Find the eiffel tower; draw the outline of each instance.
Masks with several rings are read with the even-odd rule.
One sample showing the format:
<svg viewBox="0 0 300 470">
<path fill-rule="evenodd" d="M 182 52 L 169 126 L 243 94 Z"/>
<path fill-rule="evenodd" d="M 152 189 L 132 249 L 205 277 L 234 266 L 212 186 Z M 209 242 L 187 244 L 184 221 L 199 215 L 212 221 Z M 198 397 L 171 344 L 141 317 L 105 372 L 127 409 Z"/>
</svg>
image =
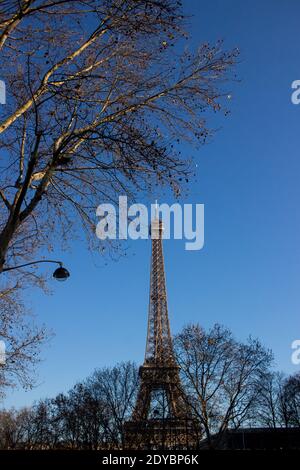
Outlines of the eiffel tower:
<svg viewBox="0 0 300 470">
<path fill-rule="evenodd" d="M 144 364 L 139 368 L 140 384 L 136 404 L 130 421 L 125 424 L 125 447 L 137 449 L 181 449 L 194 447 L 196 441 L 199 436 L 199 428 L 190 415 L 189 409 L 183 392 L 179 375 L 179 367 L 176 361 L 173 349 L 168 312 L 163 251 L 162 244 L 163 223 L 156 215 L 151 224 L 150 230 L 152 241 L 149 309 L 148 318 L 148 328 Z"/>
</svg>

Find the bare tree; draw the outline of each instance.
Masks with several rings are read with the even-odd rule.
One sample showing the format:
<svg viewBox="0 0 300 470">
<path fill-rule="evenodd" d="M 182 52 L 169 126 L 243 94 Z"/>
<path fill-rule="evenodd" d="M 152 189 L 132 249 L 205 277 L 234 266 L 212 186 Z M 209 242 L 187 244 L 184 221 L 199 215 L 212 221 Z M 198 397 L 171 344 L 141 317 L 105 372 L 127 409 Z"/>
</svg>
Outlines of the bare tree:
<svg viewBox="0 0 300 470">
<path fill-rule="evenodd" d="M 121 448 L 123 441 L 123 423 L 131 414 L 136 397 L 138 376 L 136 367 L 132 362 L 118 364 L 111 369 L 107 368 L 96 370 L 94 374 L 85 381 L 77 384 L 68 392 L 58 394 L 55 398 L 40 400 L 30 408 L 17 410 L 13 409 L 0 411 L 0 449 L 89 449 L 94 450 L 108 448 Z"/>
<path fill-rule="evenodd" d="M 133 196 L 157 183 L 170 185 L 178 194 L 181 179 L 189 177 L 188 161 L 176 148 L 177 141 L 182 139 L 203 144 L 210 134 L 203 112 L 220 110 L 224 92 L 222 85 L 235 61 L 237 51 L 223 52 L 221 42 L 214 46 L 203 44 L 195 54 L 185 51 L 180 57 L 173 46 L 186 34 L 182 32 L 183 19 L 179 2 L 172 0 L 69 0 L 24 0 L 0 3 L 0 34 L 1 72 L 9 93 L 8 104 L 4 106 L 0 124 L 1 172 L 0 195 L 2 202 L 0 225 L 0 270 L 8 264 L 16 264 L 24 260 L 32 260 L 33 253 L 42 248 L 50 249 L 54 235 L 71 236 L 71 224 L 75 222 L 74 231 L 80 219 L 88 234 L 95 224 L 95 209 L 102 200 L 115 200 L 121 192 Z"/>
<path fill-rule="evenodd" d="M 28 408 L 22 408 L 19 410 L 12 409 L 10 410 L 4 410 L 0 411 L 0 449 L 10 450 L 15 449 L 23 449 L 27 447 L 30 442 L 30 432 L 32 428 L 31 417 L 32 419 L 32 411 Z"/>
<path fill-rule="evenodd" d="M 43 399 L 34 404 L 31 410 L 32 414 L 31 422 L 29 426 L 30 432 L 28 432 L 31 438 L 30 442 L 28 442 L 28 447 L 35 449 L 48 449 L 55 448 L 58 444 L 62 437 L 62 427 L 61 423 L 57 417 L 56 409 L 51 399 Z"/>
<path fill-rule="evenodd" d="M 281 398 L 282 408 L 282 414 L 284 422 L 287 427 L 300 427 L 300 373 L 297 373 L 287 378 L 284 383 L 282 389 Z"/>
<path fill-rule="evenodd" d="M 19 296 L 18 285 L 11 285 L 0 291 L 0 339 L 5 343 L 5 349 L 0 366 L 0 395 L 3 395 L 7 387 L 12 387 L 20 384 L 24 387 L 31 387 L 34 383 L 35 376 L 34 371 L 35 366 L 39 360 L 39 351 L 41 345 L 49 336 L 44 326 L 38 327 L 34 324 L 34 319 L 25 308 Z"/>
<path fill-rule="evenodd" d="M 187 180 L 192 170 L 189 159 L 178 151 L 178 143 L 183 140 L 202 145 L 211 134 L 204 115 L 223 109 L 224 83 L 230 76 L 230 72 L 236 60 L 236 51 L 223 52 L 221 42 L 213 46 L 203 43 L 195 53 L 186 50 L 179 54 L 180 42 L 187 37 L 180 2 L 169 0 L 11 0 L 0 2 L 0 49 L 1 77 L 5 82 L 8 95 L 7 104 L 1 107 L 0 134 L 0 273 L 8 267 L 34 261 L 35 257 L 53 249 L 53 244 L 59 240 L 62 246 L 78 231 L 84 230 L 92 247 L 99 246 L 94 233 L 96 207 L 104 200 L 116 201 L 120 193 L 132 198 L 156 185 L 170 187 L 179 195 L 181 183 Z M 40 285 L 41 279 L 32 267 L 6 272 L 8 284 L 23 288 L 25 279 Z M 41 336 L 32 332 L 36 345 L 40 342 Z M 4 296 L 7 285 L 1 287 Z"/>
<path fill-rule="evenodd" d="M 91 389 L 94 396 L 98 396 L 107 406 L 110 419 L 107 423 L 108 439 L 115 447 L 123 447 L 124 443 L 124 423 L 128 420 L 132 413 L 136 400 L 138 385 L 138 371 L 136 365 L 130 362 L 117 364 L 114 368 L 107 368 L 96 370 L 92 377 L 87 381 L 88 387 Z"/>
<path fill-rule="evenodd" d="M 48 402 L 48 418 L 46 427 L 51 438 L 47 443 L 48 448 L 97 449 L 107 445 L 110 436 L 108 431 L 110 418 L 109 407 L 104 398 L 95 393 L 91 387 L 85 383 L 78 383 L 66 394 L 60 394 L 54 399 Z"/>
<path fill-rule="evenodd" d="M 283 374 L 278 372 L 271 371 L 268 373 L 263 375 L 261 378 L 258 390 L 258 395 L 256 403 L 257 403 L 255 411 L 255 419 L 254 424 L 262 425 L 271 428 L 281 427 L 286 425 L 285 414 L 286 416 L 283 393 L 285 379 Z"/>
<path fill-rule="evenodd" d="M 216 325 L 206 332 L 198 325 L 191 325 L 184 328 L 182 332 L 175 339 L 175 345 L 184 385 L 186 389 L 188 400 L 197 418 L 202 424 L 209 446 L 218 446 L 224 433 L 229 427 L 236 428 L 251 418 L 256 402 L 261 377 L 268 372 L 272 357 L 271 353 L 265 350 L 259 342 L 250 338 L 246 344 L 237 342 L 230 331 L 220 325 Z"/>
<path fill-rule="evenodd" d="M 300 377 L 299 373 L 286 377 L 283 373 L 271 372 L 260 379 L 260 388 L 258 404 L 256 411 L 257 422 L 266 426 L 275 428 L 278 427 L 300 427 Z"/>
<path fill-rule="evenodd" d="M 269 371 L 271 355 L 256 342 L 251 341 L 245 345 L 236 342 L 226 328 L 216 325 L 207 333 L 197 326 L 187 326 L 175 341 L 189 408 L 195 418 L 200 421 L 210 447 L 222 446 L 222 438 L 227 428 L 236 428 L 243 424 L 273 428 L 299 426 L 299 386 L 298 373 L 285 379 L 282 374 Z M 69 392 L 57 395 L 54 399 L 40 400 L 30 408 L 5 410 L 0 411 L 0 449 L 120 449 L 124 446 L 123 424 L 130 416 L 134 407 L 138 385 L 138 375 L 136 366 L 129 362 L 119 364 L 112 368 L 99 369 L 86 380 L 75 385 Z M 162 419 L 162 427 L 168 414 L 164 397 L 159 395 L 154 397 L 157 405 L 149 419 Z M 158 440 L 157 448 L 164 448 L 164 441 Z M 194 439 L 192 445 L 196 445 Z"/>
</svg>

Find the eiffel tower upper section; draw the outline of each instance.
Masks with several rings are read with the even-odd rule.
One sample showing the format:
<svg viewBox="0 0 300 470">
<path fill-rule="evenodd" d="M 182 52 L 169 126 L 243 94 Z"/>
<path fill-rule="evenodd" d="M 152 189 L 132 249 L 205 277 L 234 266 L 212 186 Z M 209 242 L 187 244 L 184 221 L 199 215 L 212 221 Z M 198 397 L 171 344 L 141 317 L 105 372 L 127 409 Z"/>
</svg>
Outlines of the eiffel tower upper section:
<svg viewBox="0 0 300 470">
<path fill-rule="evenodd" d="M 151 223 L 152 253 L 151 258 L 150 293 L 148 319 L 148 326 L 145 359 L 144 366 L 149 365 L 161 367 L 168 367 L 177 366 L 174 357 L 168 313 L 167 299 L 162 242 L 163 225 L 161 220 L 156 216 Z"/>
</svg>

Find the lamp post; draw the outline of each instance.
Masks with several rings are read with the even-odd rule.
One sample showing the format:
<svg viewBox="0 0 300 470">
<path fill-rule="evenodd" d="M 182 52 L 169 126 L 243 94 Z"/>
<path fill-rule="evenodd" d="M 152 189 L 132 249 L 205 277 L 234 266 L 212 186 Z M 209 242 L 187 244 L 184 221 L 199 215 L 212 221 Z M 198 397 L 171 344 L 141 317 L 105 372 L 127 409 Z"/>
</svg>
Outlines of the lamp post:
<svg viewBox="0 0 300 470">
<path fill-rule="evenodd" d="M 70 275 L 69 271 L 65 268 L 64 269 L 63 264 L 61 261 L 51 260 L 36 260 L 38 261 L 31 262 L 16 266 L 8 267 L 3 268 L 1 272 L 5 272 L 36 264 L 43 263 L 54 263 L 59 265 L 59 267 L 55 269 L 54 273 L 53 271 L 53 276 L 56 280 L 61 281 L 65 281 Z"/>
</svg>

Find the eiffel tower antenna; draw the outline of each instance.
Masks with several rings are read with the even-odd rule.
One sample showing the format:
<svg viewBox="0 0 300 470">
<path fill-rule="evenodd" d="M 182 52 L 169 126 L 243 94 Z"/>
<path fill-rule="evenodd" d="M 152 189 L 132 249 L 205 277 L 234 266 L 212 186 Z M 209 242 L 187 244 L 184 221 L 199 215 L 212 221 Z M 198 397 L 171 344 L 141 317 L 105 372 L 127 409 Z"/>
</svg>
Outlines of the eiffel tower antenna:
<svg viewBox="0 0 300 470">
<path fill-rule="evenodd" d="M 144 449 L 159 448 L 186 448 L 189 440 L 196 430 L 195 423 L 188 416 L 188 409 L 182 388 L 179 375 L 179 367 L 176 362 L 173 347 L 169 321 L 167 299 L 162 239 L 163 223 L 159 218 L 158 205 L 156 200 L 154 218 L 151 222 L 150 230 L 152 242 L 150 285 L 147 337 L 144 363 L 139 369 L 140 383 L 136 404 L 131 419 L 125 424 L 125 443 L 127 447 Z M 191 439 L 195 441 L 195 436 Z"/>
</svg>

